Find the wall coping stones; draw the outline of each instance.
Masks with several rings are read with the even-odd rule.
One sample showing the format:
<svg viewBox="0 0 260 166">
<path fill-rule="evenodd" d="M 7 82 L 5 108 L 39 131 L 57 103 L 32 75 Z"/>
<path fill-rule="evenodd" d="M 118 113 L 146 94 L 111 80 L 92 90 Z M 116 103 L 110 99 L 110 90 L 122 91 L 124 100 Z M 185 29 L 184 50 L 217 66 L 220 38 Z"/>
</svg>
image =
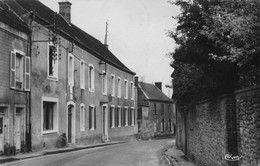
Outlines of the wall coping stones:
<svg viewBox="0 0 260 166">
<path fill-rule="evenodd" d="M 260 85 L 256 86 L 254 86 L 242 89 L 237 90 L 233 93 L 237 94 L 244 93 L 251 91 L 255 91 L 260 90 Z"/>
</svg>

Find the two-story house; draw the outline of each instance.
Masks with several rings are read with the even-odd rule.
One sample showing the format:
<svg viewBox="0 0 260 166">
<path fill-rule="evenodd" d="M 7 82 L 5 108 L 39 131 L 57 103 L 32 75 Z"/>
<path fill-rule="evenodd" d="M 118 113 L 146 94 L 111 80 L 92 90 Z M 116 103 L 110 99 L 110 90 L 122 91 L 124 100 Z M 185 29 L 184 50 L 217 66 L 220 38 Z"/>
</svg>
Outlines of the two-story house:
<svg viewBox="0 0 260 166">
<path fill-rule="evenodd" d="M 128 139 L 134 138 L 137 133 L 136 116 L 136 89 L 134 85 L 134 77 L 135 73 L 126 67 L 113 53 L 109 51 L 108 47 L 73 24 L 71 20 L 71 3 L 67 1 L 59 3 L 60 10 L 58 14 L 37 0 L 7 0 L 5 1 L 19 16 L 30 15 L 31 39 L 31 112 L 30 120 L 32 124 L 31 130 L 32 146 L 33 150 L 45 148 L 54 148 L 58 138 L 61 133 L 66 133 L 69 144 L 91 144 L 103 141 Z"/>
<path fill-rule="evenodd" d="M 165 95 L 162 91 L 162 83 L 160 82 L 156 82 L 155 85 L 153 84 L 142 82 L 138 82 L 138 78 L 136 78 L 136 84 L 138 84 L 138 115 L 137 119 L 138 123 L 138 129 L 141 139 L 148 139 L 152 137 L 169 135 L 173 135 L 174 133 L 174 128 L 176 119 L 175 116 L 175 105 L 172 99 L 171 99 Z"/>
<path fill-rule="evenodd" d="M 26 127 L 29 125 L 28 120 L 28 114 L 30 103 L 29 104 L 30 90 L 30 69 L 29 38 L 30 30 L 27 26 L 25 22 L 19 17 L 6 5 L 0 0 L 0 154 L 3 154 L 5 149 L 9 146 L 8 150 L 12 149 L 12 153 L 23 151 L 27 150 L 26 149 L 27 140 L 29 139 L 27 133 L 29 132 Z"/>
</svg>

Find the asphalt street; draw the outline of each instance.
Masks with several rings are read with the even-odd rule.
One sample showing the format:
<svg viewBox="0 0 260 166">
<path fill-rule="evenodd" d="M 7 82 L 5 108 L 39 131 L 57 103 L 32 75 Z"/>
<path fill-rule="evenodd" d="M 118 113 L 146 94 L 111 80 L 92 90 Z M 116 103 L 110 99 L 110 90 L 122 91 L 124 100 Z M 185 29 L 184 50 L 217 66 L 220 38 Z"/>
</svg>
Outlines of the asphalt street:
<svg viewBox="0 0 260 166">
<path fill-rule="evenodd" d="M 81 150 L 72 152 L 41 156 L 41 157 L 34 158 L 3 164 L 3 166 L 62 166 L 122 166 L 169 166 L 169 162 L 167 160 L 164 156 L 162 151 L 164 147 L 168 145 L 173 144 L 173 139 L 161 139 L 159 140 L 139 141 L 128 143 L 95 148 L 91 149 Z"/>
</svg>

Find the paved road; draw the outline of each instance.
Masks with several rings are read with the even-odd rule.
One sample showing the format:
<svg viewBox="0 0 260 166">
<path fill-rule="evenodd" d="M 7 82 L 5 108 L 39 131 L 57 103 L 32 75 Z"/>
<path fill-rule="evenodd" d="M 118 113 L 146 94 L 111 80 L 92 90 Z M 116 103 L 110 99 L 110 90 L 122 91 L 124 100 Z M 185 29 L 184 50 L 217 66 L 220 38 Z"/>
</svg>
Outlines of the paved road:
<svg viewBox="0 0 260 166">
<path fill-rule="evenodd" d="M 44 156 L 36 158 L 13 162 L 13 163 L 4 164 L 4 165 L 21 166 L 61 166 L 59 165 L 66 166 L 169 166 L 168 162 L 162 154 L 162 150 L 166 145 L 173 144 L 173 139 L 162 139 L 160 140 L 141 141 L 135 142 L 115 145 L 97 148 L 93 149 L 83 150 L 65 153 Z"/>
</svg>

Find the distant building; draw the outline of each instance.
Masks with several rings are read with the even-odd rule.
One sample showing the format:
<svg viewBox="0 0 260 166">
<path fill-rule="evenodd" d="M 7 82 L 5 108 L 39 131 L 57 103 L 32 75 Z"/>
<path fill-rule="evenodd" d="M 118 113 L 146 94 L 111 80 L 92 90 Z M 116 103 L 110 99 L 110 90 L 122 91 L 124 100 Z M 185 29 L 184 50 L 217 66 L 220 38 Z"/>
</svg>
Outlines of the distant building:
<svg viewBox="0 0 260 166">
<path fill-rule="evenodd" d="M 12 153 L 18 152 L 26 150 L 28 143 L 25 141 L 29 139 L 27 133 L 29 132 L 27 127 L 29 126 L 28 117 L 29 104 L 30 84 L 30 60 L 29 47 L 30 49 L 29 38 L 30 30 L 24 22 L 6 5 L 0 0 L 0 155 L 4 153 L 5 147 L 9 147 L 9 151 L 12 147 Z"/>
<path fill-rule="evenodd" d="M 165 135 L 170 135 L 174 134 L 175 122 L 175 105 L 173 101 L 163 93 L 161 89 L 162 87 L 162 83 L 160 82 L 155 83 L 155 85 L 143 82 L 138 82 L 138 114 L 137 118 L 138 124 L 138 130 L 141 138 L 143 139 L 147 139 L 151 137 L 153 137 Z"/>
<path fill-rule="evenodd" d="M 30 104 L 31 138 L 32 150 L 38 150 L 44 148 L 55 148 L 58 137 L 63 133 L 66 133 L 69 144 L 91 144 L 103 141 L 130 139 L 134 138 L 137 133 L 136 112 L 137 93 L 134 84 L 134 77 L 135 73 L 129 69 L 112 53 L 108 50 L 107 43 L 103 44 L 99 41 L 76 26 L 71 21 L 71 3 L 67 1 L 59 3 L 60 10 L 59 15 L 44 5 L 40 1 L 32 0 L 5 0 L 3 1 L 15 11 L 17 15 L 26 20 L 32 31 L 30 35 L 31 45 L 30 49 L 31 53 L 31 77 L 30 81 L 31 87 Z"/>
</svg>

